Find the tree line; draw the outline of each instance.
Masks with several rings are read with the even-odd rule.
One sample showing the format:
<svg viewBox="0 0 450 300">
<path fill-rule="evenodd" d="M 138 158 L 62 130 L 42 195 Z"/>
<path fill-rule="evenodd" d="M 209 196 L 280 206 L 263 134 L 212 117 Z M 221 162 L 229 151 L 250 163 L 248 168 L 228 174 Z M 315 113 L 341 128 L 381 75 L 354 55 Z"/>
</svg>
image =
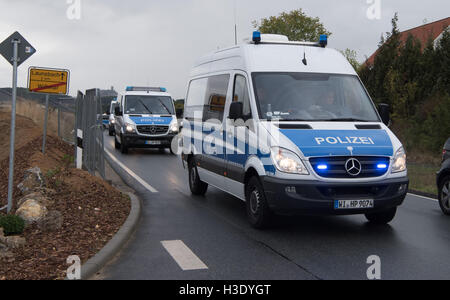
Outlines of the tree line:
<svg viewBox="0 0 450 300">
<path fill-rule="evenodd" d="M 448 30 L 444 31 L 442 38 L 435 44 L 431 37 L 425 46 L 420 41 L 410 34 L 405 42 L 401 42 L 397 24 L 398 18 L 397 13 L 392 20 L 392 31 L 382 37 L 379 50 L 372 66 L 364 63 L 358 70 L 359 75 L 376 103 L 388 103 L 391 107 L 393 124 L 392 128 L 409 150 L 414 148 L 414 151 L 430 151 L 434 152 L 442 150 L 442 146 L 450 136 L 450 34 Z"/>
</svg>

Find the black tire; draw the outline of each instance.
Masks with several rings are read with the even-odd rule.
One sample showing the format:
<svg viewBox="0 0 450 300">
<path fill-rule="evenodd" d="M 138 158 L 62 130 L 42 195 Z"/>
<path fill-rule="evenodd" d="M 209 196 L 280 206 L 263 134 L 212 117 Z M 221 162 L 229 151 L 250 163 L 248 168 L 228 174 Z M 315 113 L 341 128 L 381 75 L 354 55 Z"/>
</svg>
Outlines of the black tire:
<svg viewBox="0 0 450 300">
<path fill-rule="evenodd" d="M 440 206 L 442 211 L 445 215 L 450 215 L 450 176 L 446 176 L 440 181 L 439 188 L 439 193 L 438 197 Z"/>
<path fill-rule="evenodd" d="M 114 136 L 114 128 L 113 130 L 110 126 L 109 131 L 109 136 Z"/>
<path fill-rule="evenodd" d="M 115 138 L 114 136 L 114 140 L 115 144 L 114 142 L 115 148 L 115 149 L 119 150 L 121 146 L 117 139 L 119 137 L 116 136 Z"/>
<path fill-rule="evenodd" d="M 123 138 L 121 138 L 120 149 L 120 150 L 122 154 L 126 154 L 128 153 L 128 149 L 129 149 L 125 142 L 124 143 Z"/>
<path fill-rule="evenodd" d="M 201 196 L 205 195 L 206 192 L 208 188 L 208 184 L 200 180 L 197 168 L 195 164 L 195 160 L 192 158 L 189 162 L 189 186 L 192 194 Z"/>
<path fill-rule="evenodd" d="M 258 229 L 262 229 L 267 228 L 271 225 L 273 218 L 273 214 L 270 209 L 268 205 L 263 187 L 260 182 L 259 177 L 253 176 L 249 181 L 246 186 L 246 208 L 249 222 L 254 228 Z"/>
<path fill-rule="evenodd" d="M 366 217 L 369 222 L 374 224 L 381 225 L 385 225 L 391 222 L 394 218 L 396 214 L 397 210 L 397 208 L 396 207 L 388 210 L 374 213 L 365 214 Z"/>
</svg>

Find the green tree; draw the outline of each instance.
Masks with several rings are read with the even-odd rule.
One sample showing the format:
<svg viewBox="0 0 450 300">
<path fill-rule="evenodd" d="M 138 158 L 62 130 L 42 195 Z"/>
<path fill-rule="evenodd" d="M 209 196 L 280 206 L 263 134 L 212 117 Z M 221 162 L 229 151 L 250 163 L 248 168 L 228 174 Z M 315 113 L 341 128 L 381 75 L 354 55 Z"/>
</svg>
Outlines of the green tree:
<svg viewBox="0 0 450 300">
<path fill-rule="evenodd" d="M 391 104 L 393 125 L 392 129 L 399 137 L 409 151 L 433 152 L 435 153 L 441 149 L 443 144 L 450 135 L 450 77 L 450 33 L 445 31 L 436 46 L 430 36 L 427 44 L 422 47 L 421 43 L 411 35 L 401 41 L 397 25 L 398 17 L 396 13 L 392 21 L 392 31 L 382 37 L 373 65 L 365 64 L 359 69 L 358 73 L 372 97 L 378 103 L 382 102 Z"/>
<path fill-rule="evenodd" d="M 323 24 L 321 23 L 319 18 L 313 18 L 308 16 L 300 9 L 286 13 L 285 11 L 278 16 L 273 16 L 259 20 L 261 22 L 253 21 L 253 26 L 262 33 L 278 34 L 285 35 L 292 41 L 318 41 L 321 34 L 331 35 L 331 32 L 327 31 Z"/>
<path fill-rule="evenodd" d="M 361 65 L 358 61 L 357 58 L 357 52 L 353 50 L 347 48 L 346 50 L 342 51 L 340 51 L 346 58 L 356 71 L 357 71 L 360 69 Z"/>
</svg>

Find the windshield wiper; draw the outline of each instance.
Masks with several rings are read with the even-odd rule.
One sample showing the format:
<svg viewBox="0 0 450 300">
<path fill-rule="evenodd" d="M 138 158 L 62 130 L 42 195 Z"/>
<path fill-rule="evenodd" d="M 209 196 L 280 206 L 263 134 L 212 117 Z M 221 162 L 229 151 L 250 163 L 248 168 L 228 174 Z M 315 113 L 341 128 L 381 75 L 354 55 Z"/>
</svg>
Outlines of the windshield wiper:
<svg viewBox="0 0 450 300">
<path fill-rule="evenodd" d="M 301 119 L 281 119 L 276 121 L 285 122 L 308 122 L 313 121 L 315 120 Z"/>
<path fill-rule="evenodd" d="M 368 120 L 364 120 L 355 118 L 335 118 L 333 119 L 328 119 L 320 120 L 318 121 L 329 122 L 372 122 Z M 375 122 L 377 121 L 372 121 Z"/>
<path fill-rule="evenodd" d="M 138 100 L 143 106 L 145 108 L 149 114 L 153 114 L 151 110 L 147 107 L 141 99 L 138 99 Z"/>
<path fill-rule="evenodd" d="M 171 113 L 168 108 L 161 100 L 161 99 L 158 98 L 158 100 L 160 103 L 165 109 L 168 113 L 169 114 L 171 115 Z"/>
</svg>

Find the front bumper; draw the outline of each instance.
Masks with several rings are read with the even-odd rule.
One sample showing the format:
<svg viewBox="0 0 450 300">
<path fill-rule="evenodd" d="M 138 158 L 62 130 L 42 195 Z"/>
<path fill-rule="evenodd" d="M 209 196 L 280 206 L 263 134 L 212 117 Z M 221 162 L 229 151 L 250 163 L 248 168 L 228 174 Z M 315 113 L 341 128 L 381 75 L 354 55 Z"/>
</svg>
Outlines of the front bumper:
<svg viewBox="0 0 450 300">
<path fill-rule="evenodd" d="M 122 134 L 122 142 L 125 142 L 126 146 L 132 148 L 167 148 L 171 147 L 172 140 L 177 134 L 169 134 L 162 136 L 145 136 L 133 133 L 133 134 L 126 133 L 128 134 Z M 154 144 L 148 144 L 147 141 L 156 141 L 161 143 L 156 145 Z"/>
<path fill-rule="evenodd" d="M 297 180 L 291 180 L 281 179 L 267 176 L 262 178 L 262 182 L 270 209 L 277 213 L 290 215 L 297 214 L 339 215 L 361 214 L 380 211 L 396 207 L 402 204 L 406 196 L 408 189 L 409 181 L 407 177 L 402 178 L 388 179 L 376 182 L 358 183 L 334 183 L 317 181 Z M 336 210 L 334 207 L 334 200 L 366 200 L 369 199 L 374 199 L 374 208 L 366 209 Z"/>
</svg>

